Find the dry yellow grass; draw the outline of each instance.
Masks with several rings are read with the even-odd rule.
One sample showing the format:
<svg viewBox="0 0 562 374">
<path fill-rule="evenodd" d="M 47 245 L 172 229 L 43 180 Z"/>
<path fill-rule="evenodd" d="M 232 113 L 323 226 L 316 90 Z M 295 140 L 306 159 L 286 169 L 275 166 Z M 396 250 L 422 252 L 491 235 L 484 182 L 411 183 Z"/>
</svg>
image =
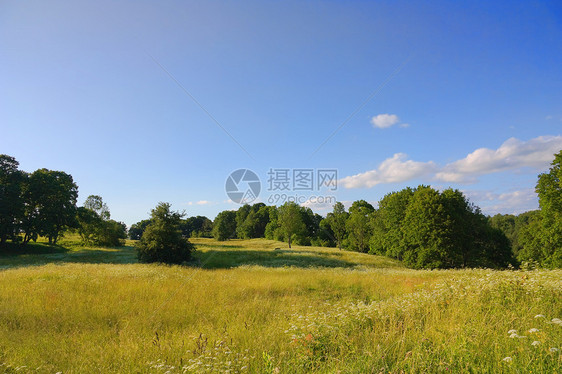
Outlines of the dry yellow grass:
<svg viewBox="0 0 562 374">
<path fill-rule="evenodd" d="M 218 242 L 208 239 L 195 239 L 199 249 L 195 259 L 203 268 L 158 265 L 69 263 L 62 257 L 53 264 L 15 267 L 0 271 L 0 370 L 49 373 L 118 372 L 288 372 L 469 372 L 555 372 L 561 369 L 560 351 L 562 338 L 562 327 L 551 320 L 562 315 L 562 271 L 501 272 L 482 270 L 443 271 L 416 271 L 403 268 L 399 263 L 379 257 L 324 248 L 297 247 L 290 251 L 282 243 L 263 240 Z M 527 338 L 510 338 L 509 329 L 515 329 Z M 112 251 L 97 253 L 101 261 L 111 259 Z M 121 261 L 131 248 L 122 248 L 118 257 Z M 531 327 L 541 331 L 526 333 Z"/>
</svg>

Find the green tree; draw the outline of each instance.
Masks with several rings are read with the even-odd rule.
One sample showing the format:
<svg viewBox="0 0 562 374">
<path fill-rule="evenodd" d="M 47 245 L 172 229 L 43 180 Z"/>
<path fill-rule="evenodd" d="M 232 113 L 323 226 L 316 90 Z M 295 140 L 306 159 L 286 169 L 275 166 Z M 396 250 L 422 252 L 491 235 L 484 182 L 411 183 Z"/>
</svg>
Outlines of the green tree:
<svg viewBox="0 0 562 374">
<path fill-rule="evenodd" d="M 254 204 L 252 208 L 254 215 L 252 223 L 253 227 L 254 237 L 259 238 L 265 237 L 265 231 L 268 224 L 270 220 L 270 207 L 269 207 L 262 203 Z"/>
<path fill-rule="evenodd" d="M 102 223 L 102 220 L 96 212 L 92 210 L 85 207 L 77 207 L 77 218 L 78 224 L 77 231 L 80 236 L 82 240 L 85 244 L 93 245 L 96 240 L 96 235 Z"/>
<path fill-rule="evenodd" d="M 428 186 L 419 186 L 412 195 L 405 212 L 404 218 L 401 224 L 404 262 L 409 266 L 416 268 L 492 267 L 504 267 L 513 262 L 509 241 L 501 230 L 491 227 L 487 218 L 480 212 L 479 208 L 470 203 L 460 191 L 451 189 L 445 190 L 441 193 Z"/>
<path fill-rule="evenodd" d="M 405 246 L 404 253 L 404 261 L 408 266 L 416 268 L 429 268 L 454 267 L 451 256 L 454 249 L 447 239 L 451 237 L 453 233 L 448 225 L 448 218 L 444 207 L 441 201 L 439 192 L 429 187 L 420 186 L 415 192 L 407 208 L 402 226 Z"/>
<path fill-rule="evenodd" d="M 117 246 L 124 245 L 124 240 L 127 234 L 126 226 L 122 223 L 109 219 L 110 215 L 109 209 L 100 196 L 94 195 L 90 195 L 86 200 L 83 207 L 78 208 L 77 213 L 78 228 L 77 230 L 84 243 L 91 245 L 104 246 Z"/>
<path fill-rule="evenodd" d="M 213 224 L 211 220 L 204 216 L 193 216 L 181 221 L 180 228 L 184 237 L 211 237 Z"/>
<path fill-rule="evenodd" d="M 331 228 L 327 220 L 325 219 L 320 219 L 319 229 L 316 238 L 312 239 L 312 245 L 316 246 L 329 247 L 337 247 L 337 242 L 334 233 Z"/>
<path fill-rule="evenodd" d="M 517 216 L 510 214 L 496 214 L 488 219 L 490 226 L 503 232 L 512 244 L 512 250 L 514 254 L 518 253 L 515 242 L 517 242 L 517 237 L 516 224 Z"/>
<path fill-rule="evenodd" d="M 539 198 L 540 214 L 540 218 L 528 226 L 533 229 L 525 230 L 524 237 L 524 247 L 519 256 L 521 260 L 526 261 L 532 260 L 537 262 L 546 267 L 562 267 L 562 150 L 555 155 L 548 172 L 543 173 L 539 175 L 536 190 Z"/>
<path fill-rule="evenodd" d="M 327 214 L 326 221 L 333 233 L 336 242 L 339 249 L 342 250 L 342 243 L 346 236 L 347 232 L 346 225 L 349 215 L 346 211 L 344 206 L 341 202 L 337 202 L 333 207 L 333 211 Z"/>
<path fill-rule="evenodd" d="M 528 226 L 531 225 L 531 222 L 540 221 L 540 210 L 534 210 L 519 214 L 517 216 L 509 214 L 497 214 L 489 218 L 489 222 L 492 227 L 501 230 L 507 237 L 511 245 L 513 255 L 519 258 L 527 258 L 526 252 L 520 253 L 523 248 L 523 242 L 531 243 L 528 240 L 536 228 L 528 232 Z"/>
<path fill-rule="evenodd" d="M 374 207 L 364 200 L 358 200 L 353 203 L 349 210 L 349 216 L 346 223 L 346 227 L 348 234 L 348 238 L 351 249 L 361 252 L 367 252 L 369 247 L 369 243 L 372 233 L 370 222 L 372 213 L 374 212 Z"/>
<path fill-rule="evenodd" d="M 283 240 L 283 235 L 279 224 L 278 215 L 278 208 L 275 206 L 267 206 L 269 220 L 266 226 L 264 234 L 265 238 L 272 240 Z"/>
<path fill-rule="evenodd" d="M 135 240 L 140 240 L 147 226 L 151 223 L 151 219 L 145 219 L 147 220 L 142 220 L 134 224 L 132 224 L 128 231 L 129 237 L 130 239 Z"/>
<path fill-rule="evenodd" d="M 13 237 L 18 233 L 20 222 L 22 220 L 24 212 L 24 201 L 22 195 L 23 185 L 25 181 L 25 173 L 18 170 L 19 163 L 13 157 L 5 155 L 0 155 L 0 246 L 4 245 L 7 239 Z"/>
<path fill-rule="evenodd" d="M 216 240 L 220 241 L 224 241 L 236 237 L 236 211 L 221 211 L 217 216 L 214 221 L 213 226 L 213 236 Z"/>
<path fill-rule="evenodd" d="M 404 251 L 404 242 L 402 225 L 404 220 L 407 207 L 415 191 L 414 189 L 408 187 L 400 191 L 387 194 L 380 200 L 378 208 L 372 215 L 371 225 L 373 232 L 370 242 L 370 253 L 384 255 L 402 260 Z"/>
<path fill-rule="evenodd" d="M 321 230 L 320 227 L 320 223 L 323 217 L 315 213 L 308 207 L 299 206 L 300 211 L 303 223 L 304 223 L 305 229 L 298 233 L 297 232 L 296 238 L 297 244 L 309 246 L 312 242 L 317 240 Z"/>
<path fill-rule="evenodd" d="M 106 246 L 110 247 L 121 246 L 125 244 L 125 240 L 127 237 L 127 228 L 124 223 L 109 219 L 110 220 L 103 220 L 99 230 L 97 234 L 97 240 L 96 244 L 100 246 Z"/>
<path fill-rule="evenodd" d="M 543 237 L 543 232 L 541 212 L 540 212 L 529 219 L 526 226 L 522 227 L 519 233 L 519 237 L 518 237 L 522 247 L 517 255 L 517 259 L 521 262 L 531 262 L 540 264 L 544 264 L 545 260 Z"/>
<path fill-rule="evenodd" d="M 90 195 L 83 204 L 84 208 L 94 211 L 101 219 L 106 220 L 110 219 L 110 214 L 108 206 L 104 203 L 102 197 L 98 195 Z"/>
<path fill-rule="evenodd" d="M 141 262 L 159 262 L 173 264 L 180 264 L 190 259 L 193 246 L 187 239 L 183 238 L 179 227 L 181 219 L 185 214 L 173 211 L 172 212 L 170 203 L 159 203 L 151 212 L 151 222 L 146 228 L 140 240 L 137 244 L 137 249 L 138 257 Z"/>
<path fill-rule="evenodd" d="M 76 225 L 76 203 L 78 192 L 78 187 L 74 182 L 72 176 L 60 171 L 53 171 L 45 169 L 38 169 L 30 175 L 24 195 L 24 199 L 26 204 L 24 223 L 27 238 L 35 238 L 39 235 L 47 237 L 50 244 L 56 244 L 60 235 L 65 229 Z"/>
<path fill-rule="evenodd" d="M 238 238 L 245 239 L 252 238 L 253 232 L 252 222 L 245 223 L 252 210 L 250 204 L 245 204 L 239 208 L 236 212 L 236 233 Z"/>
<path fill-rule="evenodd" d="M 278 208 L 278 221 L 279 227 L 284 237 L 288 241 L 289 249 L 291 247 L 293 236 L 298 235 L 305 231 L 306 229 L 305 223 L 303 221 L 300 206 L 294 202 L 287 202 Z"/>
<path fill-rule="evenodd" d="M 237 211 L 237 234 L 239 238 L 245 238 L 243 239 L 264 237 L 266 227 L 269 221 L 269 208 L 263 203 L 258 203 L 251 206 L 246 204 Z"/>
</svg>

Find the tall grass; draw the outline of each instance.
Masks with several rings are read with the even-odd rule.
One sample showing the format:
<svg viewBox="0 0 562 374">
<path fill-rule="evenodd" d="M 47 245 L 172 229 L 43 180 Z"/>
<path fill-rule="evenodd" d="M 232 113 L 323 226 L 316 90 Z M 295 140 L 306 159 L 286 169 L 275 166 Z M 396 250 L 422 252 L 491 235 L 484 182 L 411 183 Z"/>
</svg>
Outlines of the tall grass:
<svg viewBox="0 0 562 374">
<path fill-rule="evenodd" d="M 0 371 L 11 372 L 72 373 L 95 372 L 268 372 L 272 373 L 325 372 L 475 372 L 528 372 L 547 373 L 561 371 L 562 325 L 554 318 L 562 318 L 562 271 L 498 271 L 484 270 L 416 271 L 405 269 L 398 263 L 379 257 L 323 248 L 297 247 L 289 253 L 282 243 L 263 240 L 219 242 L 198 238 L 197 266 L 188 267 L 136 264 L 131 252 L 129 264 L 99 264 L 79 263 L 68 253 L 68 261 L 62 256 L 57 263 L 30 267 L 16 261 L 17 267 L 0 271 Z M 94 256 L 113 256 L 110 251 Z"/>
</svg>

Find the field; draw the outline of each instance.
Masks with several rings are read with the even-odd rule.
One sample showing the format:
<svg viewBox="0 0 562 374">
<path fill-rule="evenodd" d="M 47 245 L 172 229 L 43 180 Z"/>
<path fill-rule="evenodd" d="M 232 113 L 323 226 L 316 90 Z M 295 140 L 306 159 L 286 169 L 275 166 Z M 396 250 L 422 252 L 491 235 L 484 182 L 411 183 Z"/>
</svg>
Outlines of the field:
<svg viewBox="0 0 562 374">
<path fill-rule="evenodd" d="M 219 242 L 209 239 L 192 239 L 198 250 L 190 267 L 137 264 L 132 243 L 120 248 L 82 248 L 69 238 L 58 247 L 34 244 L 21 253 L 14 249 L 0 258 L 0 372 L 76 373 L 93 372 L 146 373 L 231 372 L 297 373 L 302 372 L 355 373 L 504 373 L 562 373 L 562 270 L 503 271 L 481 270 L 418 271 L 405 269 L 400 263 L 386 258 L 325 248 L 295 246 L 290 250 L 285 243 L 260 239 Z"/>
</svg>

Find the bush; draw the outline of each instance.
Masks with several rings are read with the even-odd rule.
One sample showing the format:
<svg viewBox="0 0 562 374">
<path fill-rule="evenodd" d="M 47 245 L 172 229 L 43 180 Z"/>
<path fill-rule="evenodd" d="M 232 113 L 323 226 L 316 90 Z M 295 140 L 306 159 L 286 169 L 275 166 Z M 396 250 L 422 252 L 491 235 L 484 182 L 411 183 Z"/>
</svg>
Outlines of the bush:
<svg viewBox="0 0 562 374">
<path fill-rule="evenodd" d="M 79 207 L 77 210 L 77 232 L 81 237 L 84 244 L 96 246 L 106 246 L 110 247 L 121 246 L 125 244 L 125 240 L 127 236 L 126 224 L 109 219 L 103 219 L 98 213 L 91 209 L 83 207 Z"/>
<path fill-rule="evenodd" d="M 171 264 L 180 264 L 190 259 L 193 246 L 189 241 L 183 238 L 179 227 L 183 214 L 171 211 L 169 203 L 159 203 L 157 207 L 151 211 L 151 222 L 146 228 L 139 242 L 136 247 L 139 261 L 148 263 L 153 262 L 159 262 Z"/>
</svg>

